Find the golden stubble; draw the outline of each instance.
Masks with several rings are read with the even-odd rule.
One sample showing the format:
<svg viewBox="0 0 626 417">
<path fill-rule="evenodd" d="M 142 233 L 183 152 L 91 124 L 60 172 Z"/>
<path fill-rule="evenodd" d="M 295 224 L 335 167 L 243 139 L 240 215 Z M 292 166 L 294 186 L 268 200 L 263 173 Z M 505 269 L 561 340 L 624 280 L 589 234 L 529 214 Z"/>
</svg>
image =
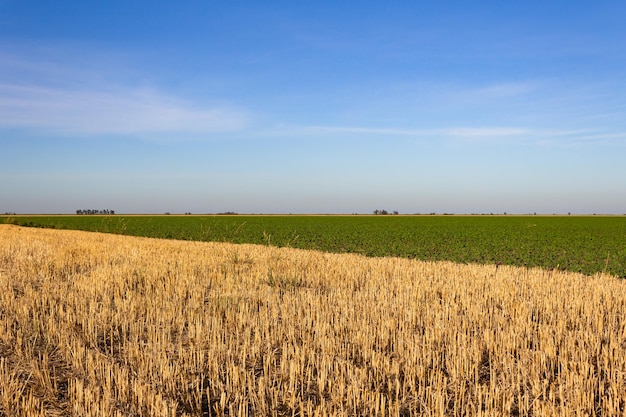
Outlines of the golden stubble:
<svg viewBox="0 0 626 417">
<path fill-rule="evenodd" d="M 171 241 L 72 231 L 32 229 L 0 225 L 0 416 L 74 415 L 79 416 L 291 416 L 379 416 L 624 415 L 626 407 L 626 283 L 611 276 L 585 276 L 566 272 L 359 256 L 263 246 Z"/>
</svg>

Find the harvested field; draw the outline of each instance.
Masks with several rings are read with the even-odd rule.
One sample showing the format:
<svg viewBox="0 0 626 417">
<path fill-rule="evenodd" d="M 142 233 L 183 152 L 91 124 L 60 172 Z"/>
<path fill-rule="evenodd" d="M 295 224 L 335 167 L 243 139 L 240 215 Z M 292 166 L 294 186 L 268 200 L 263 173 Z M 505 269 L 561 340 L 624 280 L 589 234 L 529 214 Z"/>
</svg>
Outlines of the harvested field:
<svg viewBox="0 0 626 417">
<path fill-rule="evenodd" d="M 626 282 L 608 275 L 587 276 L 563 271 L 461 264 L 338 254 L 256 245 L 173 241 L 73 231 L 24 228 L 0 224 L 0 416 L 72 415 L 77 416 L 275 416 L 546 415 L 577 415 L 620 416 L 626 412 Z"/>
</svg>

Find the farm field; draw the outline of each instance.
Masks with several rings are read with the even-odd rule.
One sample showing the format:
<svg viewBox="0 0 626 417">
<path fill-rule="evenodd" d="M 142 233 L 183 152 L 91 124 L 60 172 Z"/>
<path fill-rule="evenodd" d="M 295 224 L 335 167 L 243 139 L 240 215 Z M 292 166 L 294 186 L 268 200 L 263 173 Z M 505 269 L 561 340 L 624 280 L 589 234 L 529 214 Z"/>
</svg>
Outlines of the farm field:
<svg viewBox="0 0 626 417">
<path fill-rule="evenodd" d="M 331 253 L 263 245 L 178 241 L 66 230 L 56 230 L 0 225 L 0 416 L 240 416 L 251 415 L 284 416 L 577 415 L 622 416 L 626 408 L 626 281 L 610 275 L 587 275 L 557 270 L 457 263 Z"/>
<path fill-rule="evenodd" d="M 425 260 L 445 260 L 464 263 L 502 264 L 564 270 L 591 275 L 600 272 L 606 272 L 622 278 L 626 278 L 626 216 L 353 216 L 130 216 L 116 215 L 112 216 L 24 216 L 0 217 L 0 221 L 21 225 L 86 230 L 140 236 L 187 240 L 261 244 L 317 250 L 339 253 L 355 253 L 370 256 L 392 256 Z"/>
</svg>

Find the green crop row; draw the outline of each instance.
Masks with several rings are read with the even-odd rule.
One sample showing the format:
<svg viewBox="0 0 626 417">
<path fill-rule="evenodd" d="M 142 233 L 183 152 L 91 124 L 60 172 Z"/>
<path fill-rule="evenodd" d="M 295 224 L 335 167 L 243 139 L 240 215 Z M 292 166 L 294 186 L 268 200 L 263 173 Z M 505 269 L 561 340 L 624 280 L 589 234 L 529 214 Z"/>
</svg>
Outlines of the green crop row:
<svg viewBox="0 0 626 417">
<path fill-rule="evenodd" d="M 263 244 L 342 253 L 347 252 L 363 254 L 369 256 L 396 256 L 428 260 L 447 260 L 465 263 L 504 264 L 567 270 L 589 274 L 603 271 L 626 279 L 626 216 L 362 216 L 128 216 L 0 216 L 0 223 L 12 223 L 27 226 L 72 229 L 171 239 Z"/>
</svg>

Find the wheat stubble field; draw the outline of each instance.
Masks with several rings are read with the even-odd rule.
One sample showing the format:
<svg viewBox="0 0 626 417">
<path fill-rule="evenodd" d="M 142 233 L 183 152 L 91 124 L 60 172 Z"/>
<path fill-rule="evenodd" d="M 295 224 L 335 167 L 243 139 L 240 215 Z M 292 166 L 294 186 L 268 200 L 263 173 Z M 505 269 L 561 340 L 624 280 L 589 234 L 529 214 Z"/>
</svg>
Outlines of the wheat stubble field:
<svg viewBox="0 0 626 417">
<path fill-rule="evenodd" d="M 393 258 L 376 258 L 256 245 L 173 241 L 73 231 L 24 228 L 0 224 L 0 416 L 243 416 L 342 416 L 581 415 L 618 416 L 626 413 L 626 282 L 608 275 L 587 276 L 563 271 L 432 262 Z"/>
</svg>

